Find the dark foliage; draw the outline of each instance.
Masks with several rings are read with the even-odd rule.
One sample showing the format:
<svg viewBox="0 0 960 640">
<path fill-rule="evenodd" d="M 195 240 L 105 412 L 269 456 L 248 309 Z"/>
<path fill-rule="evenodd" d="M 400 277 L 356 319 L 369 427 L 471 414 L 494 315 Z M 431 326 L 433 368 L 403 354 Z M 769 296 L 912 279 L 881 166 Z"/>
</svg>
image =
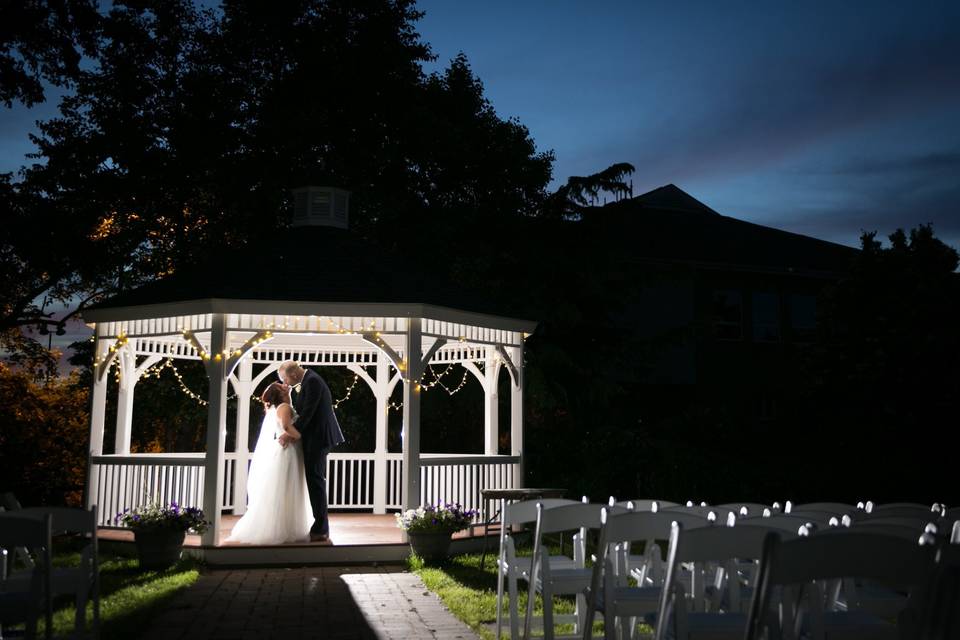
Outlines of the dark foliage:
<svg viewBox="0 0 960 640">
<path fill-rule="evenodd" d="M 589 176 L 572 178 L 549 194 L 554 154 L 538 149 L 523 123 L 498 116 L 462 53 L 437 75 L 422 72 L 432 53 L 414 28 L 421 14 L 411 0 L 300 0 L 266 5 L 228 0 L 219 11 L 204 10 L 188 0 L 115 2 L 96 16 L 85 3 L 5 3 L 0 55 L 1 100 L 30 103 L 42 99 L 41 80 L 68 87 L 58 117 L 40 124 L 35 164 L 0 180 L 0 301 L 0 342 L 14 360 L 40 374 L 52 366 L 36 336 L 63 328 L 63 319 L 50 317 L 47 302 L 70 303 L 73 315 L 96 300 L 197 264 L 215 247 L 239 248 L 288 223 L 291 186 L 328 183 L 351 190 L 351 228 L 357 233 L 541 323 L 526 345 L 527 484 L 563 486 L 594 498 L 647 496 L 718 501 L 796 498 L 952 499 L 929 488 L 950 469 L 939 441 L 947 437 L 958 394 L 956 253 L 938 242 L 928 227 L 892 236 L 889 250 L 868 235 L 854 270 L 821 301 L 823 335 L 778 387 L 787 408 L 775 422 L 759 422 L 747 406 L 754 390 L 731 379 L 667 389 L 644 383 L 654 354 L 677 335 L 643 336 L 636 330 L 641 291 L 650 273 L 635 260 L 630 242 L 610 242 L 590 220 L 591 205 L 630 195 L 633 166 L 620 162 Z M 205 409 L 183 393 L 170 371 L 137 387 L 135 450 L 197 450 L 204 443 Z M 424 451 L 479 451 L 483 410 L 475 380 L 461 392 L 451 397 L 437 387 L 424 395 Z M 340 413 L 351 450 L 373 448 L 373 402 L 362 381 Z M 49 439 L 60 419 L 34 400 L 30 429 L 15 420 L 4 427 L 4 453 L 37 448 L 33 434 Z M 8 405 L 46 393 L 7 373 Z M 70 420 L 85 424 L 86 368 L 78 372 Z M 324 369 L 335 399 L 345 396 L 354 376 L 345 370 Z M 204 397 L 207 383 L 199 366 L 179 365 L 185 386 Z M 70 451 L 36 462 L 32 450 L 22 459 L 49 471 L 58 464 L 77 469 Z M 399 449 L 399 412 L 390 411 L 390 449 Z M 72 474 L 68 485 L 51 484 L 42 501 L 76 490 Z M 73 363 L 89 366 L 89 344 L 80 344 Z M 249 434 L 253 443 L 261 417 L 254 403 Z M 465 372 L 456 366 L 444 380 L 453 389 Z M 702 334 L 703 326 L 689 326 L 675 333 Z M 509 399 L 503 373 L 501 403 Z"/>
</svg>

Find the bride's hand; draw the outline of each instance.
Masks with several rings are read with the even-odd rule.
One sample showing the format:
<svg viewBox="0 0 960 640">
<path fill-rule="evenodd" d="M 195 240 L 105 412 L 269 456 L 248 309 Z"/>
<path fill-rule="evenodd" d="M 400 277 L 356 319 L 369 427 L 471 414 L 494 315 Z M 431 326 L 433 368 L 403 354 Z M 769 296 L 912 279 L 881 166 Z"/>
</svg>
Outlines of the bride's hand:
<svg viewBox="0 0 960 640">
<path fill-rule="evenodd" d="M 286 448 L 290 441 L 290 437 L 286 434 L 281 434 L 277 440 L 282 448 Z"/>
</svg>

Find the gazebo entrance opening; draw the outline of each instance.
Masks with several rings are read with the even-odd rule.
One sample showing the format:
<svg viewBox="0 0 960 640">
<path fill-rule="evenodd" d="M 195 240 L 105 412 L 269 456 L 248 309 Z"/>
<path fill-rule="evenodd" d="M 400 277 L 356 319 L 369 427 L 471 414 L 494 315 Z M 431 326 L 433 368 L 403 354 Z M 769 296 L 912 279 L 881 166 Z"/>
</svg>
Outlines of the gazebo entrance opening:
<svg viewBox="0 0 960 640">
<path fill-rule="evenodd" d="M 335 448 L 328 458 L 328 498 L 330 509 L 368 510 L 378 514 L 443 500 L 479 510 L 481 489 L 522 487 L 523 458 L 523 341 L 534 323 L 428 305 L 207 300 L 98 310 L 86 315 L 94 324 L 96 340 L 87 503 L 99 505 L 101 526 L 114 526 L 113 515 L 148 498 L 203 508 L 214 525 L 202 538 L 205 545 L 218 544 L 221 512 L 245 512 L 251 394 L 266 377 L 275 376 L 280 363 L 292 359 L 306 366 L 343 366 L 367 383 L 376 401 L 376 436 L 374 452 L 340 453 Z M 206 451 L 193 453 L 130 454 L 136 384 L 142 374 L 165 358 L 202 361 L 209 379 Z M 420 449 L 420 399 L 428 365 L 460 364 L 477 378 L 484 391 L 484 454 L 422 453 Z M 114 453 L 103 454 L 107 376 L 112 365 L 120 367 Z M 510 455 L 498 455 L 498 378 L 503 368 L 510 376 Z M 387 452 L 389 401 L 397 384 L 402 384 L 402 453 Z M 228 393 L 237 396 L 235 451 L 225 451 Z"/>
</svg>

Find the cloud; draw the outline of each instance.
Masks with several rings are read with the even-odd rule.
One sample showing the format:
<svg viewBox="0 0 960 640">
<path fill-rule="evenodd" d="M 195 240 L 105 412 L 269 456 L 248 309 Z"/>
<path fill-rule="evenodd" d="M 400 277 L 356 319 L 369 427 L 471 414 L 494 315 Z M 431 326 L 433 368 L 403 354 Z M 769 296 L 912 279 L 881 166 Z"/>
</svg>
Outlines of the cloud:
<svg viewBox="0 0 960 640">
<path fill-rule="evenodd" d="M 960 250 L 960 184 L 955 183 L 947 186 L 906 189 L 906 192 L 897 191 L 896 187 L 865 189 L 850 192 L 845 201 L 833 205 L 820 207 L 788 207 L 778 216 L 781 226 L 785 229 L 847 244 L 855 245 L 862 231 L 876 231 L 883 239 L 899 227 L 907 230 L 922 224 L 932 224 L 937 238 Z"/>
<path fill-rule="evenodd" d="M 955 172 L 954 175 L 960 175 L 960 151 L 932 151 L 927 153 L 910 155 L 893 158 L 860 158 L 852 159 L 842 166 L 830 169 L 829 173 L 840 175 L 866 176 L 895 173 L 924 173 Z"/>
<path fill-rule="evenodd" d="M 869 125 L 919 117 L 948 105 L 960 107 L 960 83 L 956 80 L 960 61 L 960 39 L 946 36 L 892 38 L 868 51 L 847 51 L 818 62 L 772 56 L 725 78 L 727 85 L 709 84 L 702 108 L 694 111 L 676 105 L 672 116 L 655 130 L 638 129 L 631 153 L 625 145 L 619 157 L 634 158 L 640 175 L 652 184 L 729 175 L 767 167 L 808 148 Z"/>
</svg>

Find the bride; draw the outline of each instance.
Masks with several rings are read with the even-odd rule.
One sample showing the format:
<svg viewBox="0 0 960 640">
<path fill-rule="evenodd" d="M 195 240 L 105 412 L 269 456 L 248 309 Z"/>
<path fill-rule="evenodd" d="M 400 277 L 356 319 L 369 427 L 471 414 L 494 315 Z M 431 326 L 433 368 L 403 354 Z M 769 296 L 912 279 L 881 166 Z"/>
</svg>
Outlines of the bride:
<svg viewBox="0 0 960 640">
<path fill-rule="evenodd" d="M 275 381 L 264 392 L 261 399 L 266 409 L 257 444 L 252 457 L 248 478 L 248 500 L 247 511 L 235 525 L 226 541 L 263 545 L 305 541 L 309 540 L 309 532 L 314 520 L 310 506 L 305 477 L 303 450 L 299 431 L 292 425 L 297 416 L 290 402 L 289 387 Z"/>
</svg>

